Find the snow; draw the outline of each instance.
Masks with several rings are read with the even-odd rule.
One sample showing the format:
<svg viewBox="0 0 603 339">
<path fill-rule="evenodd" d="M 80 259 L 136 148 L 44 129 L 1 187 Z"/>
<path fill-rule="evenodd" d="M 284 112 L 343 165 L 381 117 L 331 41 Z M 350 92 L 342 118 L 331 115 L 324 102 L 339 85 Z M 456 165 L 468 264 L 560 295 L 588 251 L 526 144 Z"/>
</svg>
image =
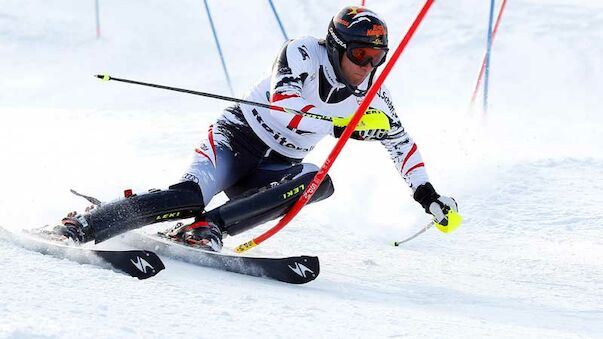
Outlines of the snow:
<svg viewBox="0 0 603 339">
<path fill-rule="evenodd" d="M 330 171 L 337 191 L 332 198 L 307 208 L 279 234 L 252 251 L 251 255 L 319 255 L 322 264 L 319 279 L 300 287 L 198 267 L 165 258 L 166 270 L 144 282 L 112 271 L 37 254 L 0 240 L 0 338 L 269 337 L 459 337 L 536 337 L 567 338 L 603 336 L 603 264 L 599 256 L 603 247 L 603 141 L 601 109 L 603 102 L 603 4 L 594 0 L 509 1 L 493 49 L 489 115 L 482 117 L 479 102 L 471 113 L 467 107 L 483 55 L 489 1 L 437 1 L 387 81 L 404 125 L 418 143 L 437 191 L 457 198 L 465 223 L 451 235 L 432 229 L 399 248 L 390 244 L 416 232 L 430 220 L 416 204 L 379 144 L 350 142 Z M 118 197 L 126 187 L 139 191 L 171 184 L 180 176 L 194 147 L 227 103 L 176 93 L 93 79 L 99 73 L 229 95 L 204 9 L 200 1 L 100 1 L 102 39 L 95 39 L 94 3 L 78 1 L 3 0 L 0 9 L 0 189 L 1 225 L 15 230 L 57 222 L 67 211 L 85 208 L 85 201 L 68 193 L 70 188 L 108 200 Z M 283 38 L 266 1 L 209 1 L 237 97 L 241 95 L 269 70 Z M 276 5 L 289 36 L 323 35 L 329 18 L 347 2 L 276 1 Z M 367 2 L 388 21 L 393 45 L 398 43 L 424 1 Z M 326 139 L 307 160 L 321 165 L 335 141 Z M 259 234 L 272 224 L 225 241 L 230 248 Z M 101 246 L 123 247 L 118 238 Z M 220 195 L 213 204 L 225 201 Z"/>
</svg>

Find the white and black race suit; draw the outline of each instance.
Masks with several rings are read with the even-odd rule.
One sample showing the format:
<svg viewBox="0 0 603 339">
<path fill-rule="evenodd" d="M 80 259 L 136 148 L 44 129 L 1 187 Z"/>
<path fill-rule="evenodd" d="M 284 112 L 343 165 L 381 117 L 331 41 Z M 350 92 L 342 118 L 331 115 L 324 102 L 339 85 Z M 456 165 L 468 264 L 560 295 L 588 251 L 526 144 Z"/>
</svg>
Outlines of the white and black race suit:
<svg viewBox="0 0 603 339">
<path fill-rule="evenodd" d="M 224 191 L 231 198 L 251 189 L 265 186 L 280 181 L 282 177 L 317 171 L 317 165 L 302 163 L 303 159 L 324 136 L 334 135 L 332 122 L 300 116 L 250 105 L 242 104 L 227 108 L 219 119 L 210 129 L 208 136 L 195 151 L 194 158 L 181 180 L 194 181 L 201 187 L 206 205 L 215 194 Z M 335 117 L 347 117 L 355 112 L 363 98 L 354 96 L 346 86 L 339 82 L 329 61 L 326 48 L 321 40 L 311 37 L 306 37 L 288 41 L 283 47 L 274 65 L 272 74 L 261 81 L 245 96 L 246 100 L 275 105 L 297 110 Z M 395 111 L 389 91 L 383 85 L 369 107 L 384 112 L 389 118 L 391 128 L 380 142 L 388 151 L 398 172 L 412 189 L 428 181 L 428 177 L 420 154 L 415 144 L 404 129 Z M 368 79 L 358 87 L 366 88 Z"/>
</svg>

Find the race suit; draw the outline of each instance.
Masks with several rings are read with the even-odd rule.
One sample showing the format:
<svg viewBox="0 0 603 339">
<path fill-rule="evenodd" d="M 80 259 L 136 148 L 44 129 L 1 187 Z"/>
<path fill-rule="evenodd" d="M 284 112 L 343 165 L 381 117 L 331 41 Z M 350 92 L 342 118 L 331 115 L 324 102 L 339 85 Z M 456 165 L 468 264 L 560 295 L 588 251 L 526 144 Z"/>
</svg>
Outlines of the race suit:
<svg viewBox="0 0 603 339">
<path fill-rule="evenodd" d="M 332 122 L 302 116 L 245 104 L 228 107 L 214 125 L 210 127 L 208 136 L 195 151 L 194 158 L 180 181 L 193 181 L 200 186 L 205 204 L 216 194 L 224 191 L 231 200 L 241 196 L 250 196 L 260 188 L 273 186 L 284 181 L 289 181 L 319 170 L 316 165 L 301 162 L 322 138 L 328 135 L 335 136 Z M 258 83 L 243 99 L 333 117 L 346 117 L 354 113 L 364 97 L 357 97 L 343 84 L 338 79 L 330 62 L 323 41 L 312 37 L 306 37 L 288 41 L 283 47 L 274 64 L 272 74 Z M 368 108 L 385 112 L 392 128 L 378 139 L 389 153 L 397 170 L 412 190 L 429 181 L 421 156 L 415 144 L 404 129 L 395 111 L 389 91 L 382 85 Z M 333 189 L 324 188 L 324 196 L 318 196 L 316 201 L 332 195 Z M 366 79 L 358 88 L 366 87 L 368 83 Z M 282 208 L 277 215 L 271 214 L 272 218 L 284 213 Z"/>
</svg>

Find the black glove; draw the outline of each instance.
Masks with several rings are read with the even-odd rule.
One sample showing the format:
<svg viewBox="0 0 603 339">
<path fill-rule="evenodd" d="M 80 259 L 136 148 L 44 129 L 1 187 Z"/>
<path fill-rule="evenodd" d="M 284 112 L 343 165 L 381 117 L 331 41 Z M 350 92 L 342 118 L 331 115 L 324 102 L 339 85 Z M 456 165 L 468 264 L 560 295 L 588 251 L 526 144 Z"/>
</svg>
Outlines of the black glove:
<svg viewBox="0 0 603 339">
<path fill-rule="evenodd" d="M 454 212 L 458 212 L 458 206 L 456 202 L 453 198 L 439 195 L 430 183 L 426 183 L 419 186 L 415 191 L 413 197 L 424 209 L 426 213 L 433 215 L 434 219 L 437 223 L 445 226 L 448 225 L 448 219 L 447 215 L 451 208 Z"/>
</svg>

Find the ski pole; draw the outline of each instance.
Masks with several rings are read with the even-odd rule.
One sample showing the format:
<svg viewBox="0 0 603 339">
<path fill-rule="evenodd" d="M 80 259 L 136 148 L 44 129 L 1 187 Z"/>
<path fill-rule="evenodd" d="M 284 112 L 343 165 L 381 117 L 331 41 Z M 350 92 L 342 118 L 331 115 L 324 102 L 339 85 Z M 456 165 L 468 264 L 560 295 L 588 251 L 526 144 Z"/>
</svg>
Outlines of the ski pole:
<svg viewBox="0 0 603 339">
<path fill-rule="evenodd" d="M 461 225 L 462 221 L 462 216 L 457 212 L 453 210 L 449 210 L 447 214 L 447 224 L 443 225 L 436 222 L 435 219 L 431 221 L 416 233 L 409 237 L 403 240 L 394 242 L 394 246 L 398 246 L 415 238 L 421 234 L 425 232 L 432 226 L 434 226 L 443 233 L 449 233 L 457 229 Z"/>
<path fill-rule="evenodd" d="M 292 114 L 314 119 L 332 122 L 333 117 L 328 116 L 315 113 L 305 112 L 279 106 L 230 97 L 221 95 L 173 87 L 150 83 L 114 77 L 106 74 L 102 75 L 99 74 L 94 77 L 107 81 L 115 81 L 127 83 L 162 89 L 191 94 L 227 101 L 255 106 Z"/>
<path fill-rule="evenodd" d="M 257 237 L 236 247 L 235 251 L 240 253 L 250 249 L 265 241 L 283 228 L 292 220 L 311 198 L 317 190 L 344 146 L 350 137 L 373 98 L 382 85 L 388 75 L 415 32 L 431 6 L 435 0 L 427 0 L 425 4 L 413 22 L 407 33 L 397 47 L 391 58 L 384 67 L 384 69 L 370 89 L 356 111 L 331 152 L 322 166 L 304 191 L 302 195 L 291 208 L 276 225 Z"/>
<path fill-rule="evenodd" d="M 422 228 L 417 232 L 411 236 L 404 239 L 400 241 L 396 241 L 392 244 L 395 246 L 398 246 L 411 240 L 415 238 L 421 234 L 425 232 L 432 226 L 433 226 L 433 222 L 430 222 Z"/>
</svg>

